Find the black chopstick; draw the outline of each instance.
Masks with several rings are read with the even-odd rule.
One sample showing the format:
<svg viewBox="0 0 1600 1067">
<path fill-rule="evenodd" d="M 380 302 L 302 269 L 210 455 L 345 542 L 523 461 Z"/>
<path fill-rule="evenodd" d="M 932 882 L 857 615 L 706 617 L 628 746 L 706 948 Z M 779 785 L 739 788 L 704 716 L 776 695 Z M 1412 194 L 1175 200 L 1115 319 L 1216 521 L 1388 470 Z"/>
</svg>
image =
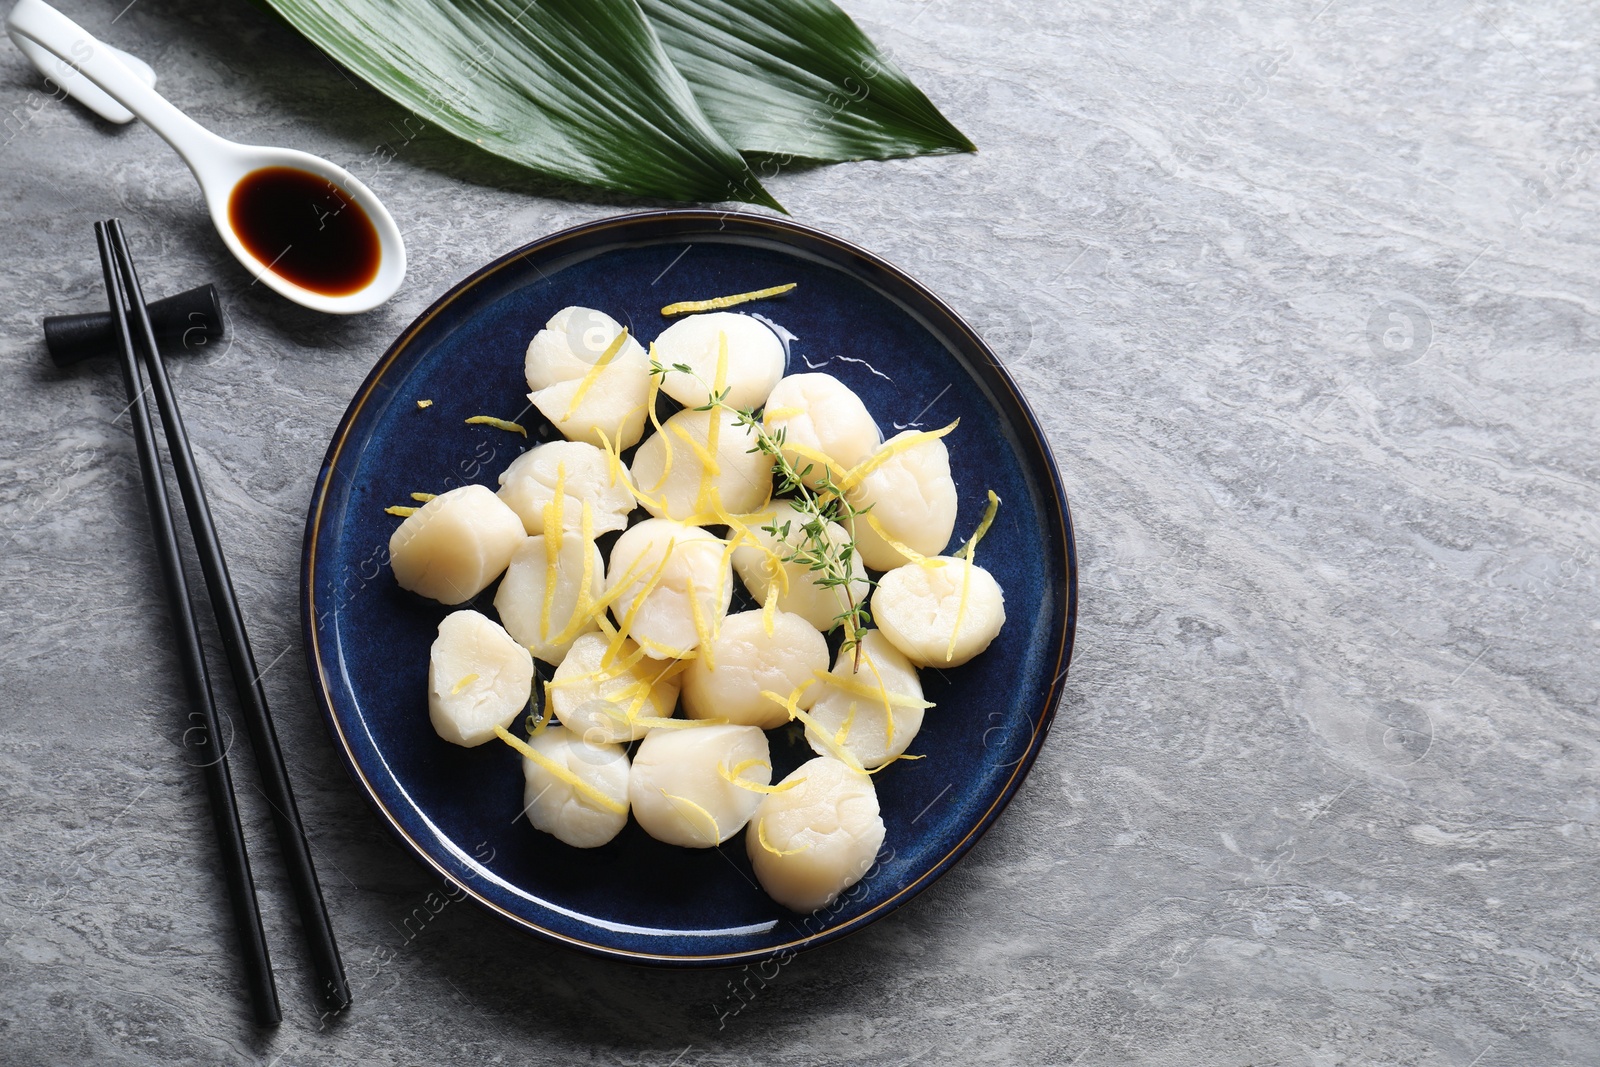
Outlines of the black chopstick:
<svg viewBox="0 0 1600 1067">
<path fill-rule="evenodd" d="M 213 824 L 222 858 L 226 883 L 245 960 L 247 982 L 257 1022 L 264 1026 L 276 1025 L 282 1018 L 231 779 L 196 620 L 192 610 L 179 547 L 128 322 L 124 295 L 105 223 L 94 224 L 129 405 L 148 511 L 157 547 L 168 603 L 177 631 L 177 643 L 192 719 L 198 719 L 201 741 L 195 747 L 203 762 Z"/>
<path fill-rule="evenodd" d="M 326 1006 L 337 1011 L 348 1007 L 352 998 L 290 782 L 229 571 L 218 538 L 178 404 L 165 369 L 123 229 L 118 220 L 110 220 L 109 235 L 132 311 L 132 326 L 156 400 L 196 550 L 244 716 L 261 781 L 308 945 L 319 992 Z"/>
</svg>

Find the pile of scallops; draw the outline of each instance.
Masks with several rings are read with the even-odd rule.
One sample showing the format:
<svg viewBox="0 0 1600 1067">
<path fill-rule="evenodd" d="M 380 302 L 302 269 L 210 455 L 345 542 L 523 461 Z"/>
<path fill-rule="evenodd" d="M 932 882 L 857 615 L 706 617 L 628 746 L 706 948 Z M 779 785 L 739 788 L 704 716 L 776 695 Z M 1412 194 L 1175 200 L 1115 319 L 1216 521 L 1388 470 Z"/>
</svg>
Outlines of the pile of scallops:
<svg viewBox="0 0 1600 1067">
<path fill-rule="evenodd" d="M 443 617 L 430 653 L 427 700 L 431 722 L 441 739 L 470 748 L 499 737 L 522 753 L 527 820 L 577 849 L 605 845 L 633 818 L 651 837 L 687 848 L 714 848 L 743 831 L 753 871 L 771 898 L 800 913 L 826 906 L 870 868 L 886 834 L 871 773 L 906 755 L 928 711 L 917 669 L 958 666 L 985 650 L 1004 624 L 1003 591 L 967 550 L 948 554 L 959 504 L 943 431 L 908 430 L 886 440 L 858 394 L 829 373 L 786 374 L 787 343 L 757 317 L 722 310 L 678 319 L 645 348 L 613 319 L 594 309 L 567 307 L 552 317 L 526 348 L 529 400 L 562 436 L 524 451 L 498 476 L 499 490 L 472 484 L 429 498 L 392 533 L 389 556 L 399 586 L 447 606 L 466 605 L 498 580 L 491 617 L 469 606 Z M 729 408 L 754 412 L 807 487 L 832 486 L 850 503 L 852 530 L 775 495 L 775 459 Z M 798 720 L 816 756 L 776 783 L 766 734 Z M 824 535 L 834 555 L 851 546 L 831 583 L 815 566 Z M 846 641 L 840 617 L 868 604 L 872 626 Z M 736 579 L 759 607 L 730 614 Z M 509 729 L 541 694 L 525 737 Z"/>
</svg>

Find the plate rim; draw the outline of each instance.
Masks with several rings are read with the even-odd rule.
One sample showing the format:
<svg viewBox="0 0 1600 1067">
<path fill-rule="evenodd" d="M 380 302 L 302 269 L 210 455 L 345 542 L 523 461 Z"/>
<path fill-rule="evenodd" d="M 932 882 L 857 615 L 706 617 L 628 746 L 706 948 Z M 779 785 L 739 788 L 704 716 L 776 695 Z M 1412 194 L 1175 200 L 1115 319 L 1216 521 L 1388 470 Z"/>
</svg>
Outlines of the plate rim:
<svg viewBox="0 0 1600 1067">
<path fill-rule="evenodd" d="M 690 208 L 632 212 L 579 223 L 531 241 L 501 255 L 466 275 L 419 314 L 390 344 L 355 391 L 330 440 L 315 480 L 302 544 L 300 605 L 303 649 L 317 705 L 346 770 L 387 828 L 413 856 L 492 914 L 536 937 L 604 958 L 665 967 L 718 967 L 765 960 L 829 943 L 864 928 L 903 906 L 949 871 L 993 825 L 1027 777 L 1052 726 L 1064 691 L 1074 648 L 1078 603 L 1078 574 L 1074 524 L 1057 463 L 1039 419 L 1011 375 L 984 340 L 953 308 L 901 268 L 854 243 L 790 219 L 744 212 Z M 1066 577 L 1065 618 L 1044 705 L 1034 718 L 1027 748 L 988 807 L 938 861 L 868 911 L 846 922 L 783 942 L 754 949 L 703 954 L 643 952 L 585 940 L 539 924 L 492 901 L 446 867 L 407 831 L 386 805 L 358 761 L 334 709 L 330 683 L 317 634 L 315 572 L 318 536 L 333 472 L 358 417 L 391 366 L 422 331 L 443 311 L 513 262 L 560 245 L 613 230 L 678 226 L 702 230 L 710 223 L 719 230 L 773 238 L 782 244 L 792 236 L 827 245 L 884 273 L 926 303 L 917 311 L 937 313 L 954 332 L 987 359 L 994 382 L 1004 386 L 1026 422 L 1027 435 L 1018 435 L 1042 460 L 1055 506 L 1049 517 L 1059 521 Z"/>
</svg>

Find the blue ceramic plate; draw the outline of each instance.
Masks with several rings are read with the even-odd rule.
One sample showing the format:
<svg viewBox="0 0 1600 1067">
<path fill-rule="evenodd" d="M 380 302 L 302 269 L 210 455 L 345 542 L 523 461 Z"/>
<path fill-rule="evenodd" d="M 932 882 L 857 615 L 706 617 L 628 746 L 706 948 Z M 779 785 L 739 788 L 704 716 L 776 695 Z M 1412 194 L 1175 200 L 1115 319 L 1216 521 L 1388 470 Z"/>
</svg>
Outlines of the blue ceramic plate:
<svg viewBox="0 0 1600 1067">
<path fill-rule="evenodd" d="M 1076 600 L 1075 556 L 1066 499 L 1040 428 L 1008 375 L 974 332 L 940 301 L 888 263 L 835 238 L 779 219 L 699 210 L 629 215 L 572 228 L 497 259 L 449 291 L 398 338 L 358 390 L 330 445 L 311 501 L 303 558 L 303 620 L 310 671 L 331 732 L 354 777 L 406 847 L 488 909 L 541 937 L 607 956 L 654 963 L 714 965 L 752 960 L 829 941 L 866 925 L 912 898 L 956 862 L 995 819 L 1026 775 L 1051 722 L 1071 652 Z M 425 709 L 428 650 L 445 608 L 398 589 L 387 563 L 387 542 L 397 522 L 384 507 L 467 483 L 489 484 L 518 452 L 556 434 L 524 401 L 523 354 L 529 338 L 555 311 L 571 303 L 603 309 L 645 342 L 664 329 L 663 304 L 789 283 L 799 287 L 785 297 L 745 306 L 794 334 L 789 371 L 824 368 L 860 394 L 886 433 L 962 420 L 947 442 L 961 503 L 953 545 L 971 535 L 991 488 L 1005 501 L 978 557 L 1004 587 L 1008 622 L 987 652 L 960 668 L 923 671 L 926 698 L 936 703 L 911 749 L 927 758 L 897 763 L 876 777 L 888 837 L 878 862 L 858 885 L 817 915 L 797 915 L 772 902 L 754 883 L 741 834 L 715 851 L 660 845 L 632 823 L 611 844 L 595 850 L 571 849 L 518 819 L 524 789 L 519 756 L 500 743 L 465 750 L 436 738 Z M 803 743 L 773 732 L 774 780 L 811 755 Z M 531 440 L 464 419 L 483 414 L 521 421 Z M 492 617 L 492 586 L 474 604 Z"/>
</svg>

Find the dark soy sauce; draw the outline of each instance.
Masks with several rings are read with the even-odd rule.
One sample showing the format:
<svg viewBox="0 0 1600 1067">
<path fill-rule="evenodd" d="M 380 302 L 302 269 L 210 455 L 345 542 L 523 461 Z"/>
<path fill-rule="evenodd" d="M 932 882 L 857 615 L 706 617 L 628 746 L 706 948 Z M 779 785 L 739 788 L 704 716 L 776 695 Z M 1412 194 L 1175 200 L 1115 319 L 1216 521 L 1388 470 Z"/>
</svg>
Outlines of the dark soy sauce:
<svg viewBox="0 0 1600 1067">
<path fill-rule="evenodd" d="M 228 212 L 230 224 L 247 250 L 268 270 L 301 287 L 328 296 L 346 295 L 364 289 L 377 275 L 381 253 L 377 231 L 367 215 L 345 190 L 323 177 L 292 167 L 266 167 L 250 172 L 238 182 L 230 194 Z"/>
</svg>

